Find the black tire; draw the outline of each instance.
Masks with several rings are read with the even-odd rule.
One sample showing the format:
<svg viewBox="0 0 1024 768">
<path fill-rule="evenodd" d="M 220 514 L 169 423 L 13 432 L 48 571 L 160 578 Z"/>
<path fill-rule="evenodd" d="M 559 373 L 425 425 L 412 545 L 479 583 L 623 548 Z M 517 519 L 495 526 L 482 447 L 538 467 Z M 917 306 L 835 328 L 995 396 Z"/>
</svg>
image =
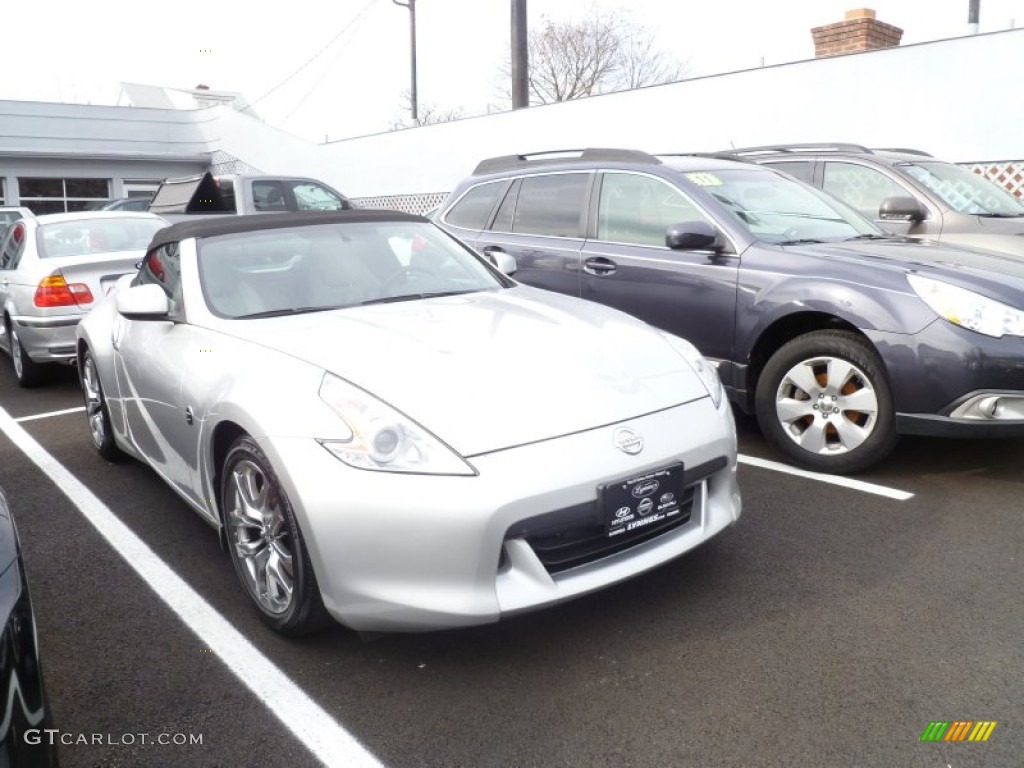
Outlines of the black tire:
<svg viewBox="0 0 1024 768">
<path fill-rule="evenodd" d="M 808 333 L 785 344 L 771 356 L 761 373 L 756 386 L 755 410 L 762 432 L 770 445 L 794 464 L 814 471 L 843 474 L 860 471 L 882 460 L 892 451 L 898 440 L 892 391 L 883 362 L 867 341 L 854 332 L 829 330 Z"/>
<path fill-rule="evenodd" d="M 330 620 L 323 603 L 307 549 L 290 503 L 270 463 L 255 441 L 243 435 L 232 444 L 222 467 L 220 497 L 228 551 L 243 589 L 254 605 L 263 621 L 280 634 L 292 636 L 309 633 L 327 625 Z M 250 509 L 260 508 L 261 516 L 244 516 L 245 505 L 239 502 L 245 495 Z M 281 585 L 290 581 L 291 593 L 285 600 L 281 596 Z M 259 561 L 265 553 L 268 562 L 261 568 Z M 276 573 L 269 566 L 275 557 L 277 562 Z"/>
<path fill-rule="evenodd" d="M 46 366 L 33 361 L 21 345 L 15 328 L 9 320 L 7 326 L 7 333 L 10 349 L 10 355 L 15 376 L 20 387 L 27 388 L 32 388 L 41 384 L 45 378 Z"/>
<path fill-rule="evenodd" d="M 79 368 L 79 380 L 82 390 L 93 446 L 101 456 L 110 461 L 116 461 L 124 457 L 124 453 L 116 445 L 113 434 L 110 417 L 98 371 L 91 352 L 88 348 L 84 351 Z"/>
</svg>

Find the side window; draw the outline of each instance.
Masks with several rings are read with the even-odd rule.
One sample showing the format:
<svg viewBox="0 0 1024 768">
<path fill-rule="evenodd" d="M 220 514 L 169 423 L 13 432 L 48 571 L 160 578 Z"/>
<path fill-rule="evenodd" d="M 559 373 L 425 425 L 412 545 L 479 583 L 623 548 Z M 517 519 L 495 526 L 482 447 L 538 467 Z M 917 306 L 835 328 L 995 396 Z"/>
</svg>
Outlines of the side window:
<svg viewBox="0 0 1024 768">
<path fill-rule="evenodd" d="M 582 237 L 581 223 L 586 205 L 589 173 L 564 173 L 543 175 L 523 178 L 513 220 L 512 232 L 575 238 Z"/>
<path fill-rule="evenodd" d="M 341 210 L 348 207 L 343 199 L 333 192 L 318 184 L 310 182 L 293 182 L 292 191 L 296 200 L 297 209 L 301 211 L 316 210 Z"/>
<path fill-rule="evenodd" d="M 17 267 L 25 248 L 25 230 L 24 225 L 15 224 L 10 227 L 6 239 L 3 243 L 0 255 L 0 269 L 14 269 Z"/>
<path fill-rule="evenodd" d="M 252 183 L 253 202 L 255 210 L 263 212 L 286 211 L 287 206 L 284 194 L 284 186 L 281 181 L 273 180 L 257 180 Z"/>
<path fill-rule="evenodd" d="M 504 182 L 491 182 L 476 186 L 467 191 L 445 217 L 445 222 L 457 227 L 474 230 L 481 230 L 485 227 L 488 217 L 504 187 Z"/>
<path fill-rule="evenodd" d="M 610 242 L 658 246 L 665 247 L 666 233 L 671 226 L 682 222 L 708 219 L 679 190 L 663 181 L 649 176 L 623 173 L 605 173 L 602 182 L 599 207 L 597 239 Z"/>
<path fill-rule="evenodd" d="M 179 248 L 179 244 L 175 242 L 166 244 L 154 250 L 149 251 L 142 262 L 137 279 L 133 283 L 137 285 L 152 284 L 160 285 L 170 300 L 172 314 L 180 312 L 182 304 Z"/>
<path fill-rule="evenodd" d="M 498 232 L 512 232 L 513 221 L 520 184 L 519 179 L 513 183 L 501 204 L 496 214 L 490 230 Z"/>
<path fill-rule="evenodd" d="M 878 219 L 880 203 L 887 197 L 908 194 L 906 190 L 879 171 L 863 166 L 850 163 L 834 162 L 825 162 L 823 188 L 827 192 L 834 195 L 859 211 L 862 215 L 871 220 Z"/>
<path fill-rule="evenodd" d="M 786 161 L 784 162 L 766 164 L 776 170 L 789 174 L 806 183 L 813 184 L 813 161 Z"/>
</svg>

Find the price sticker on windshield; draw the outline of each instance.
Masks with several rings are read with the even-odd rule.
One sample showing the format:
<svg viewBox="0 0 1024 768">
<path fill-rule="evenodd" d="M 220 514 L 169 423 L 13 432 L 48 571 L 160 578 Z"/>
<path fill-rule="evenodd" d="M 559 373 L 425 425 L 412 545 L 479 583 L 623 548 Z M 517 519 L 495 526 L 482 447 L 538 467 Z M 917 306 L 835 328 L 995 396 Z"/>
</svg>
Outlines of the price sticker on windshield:
<svg viewBox="0 0 1024 768">
<path fill-rule="evenodd" d="M 687 178 L 695 184 L 702 187 L 719 186 L 723 185 L 721 179 L 712 173 L 706 172 L 691 172 L 685 174 Z"/>
</svg>

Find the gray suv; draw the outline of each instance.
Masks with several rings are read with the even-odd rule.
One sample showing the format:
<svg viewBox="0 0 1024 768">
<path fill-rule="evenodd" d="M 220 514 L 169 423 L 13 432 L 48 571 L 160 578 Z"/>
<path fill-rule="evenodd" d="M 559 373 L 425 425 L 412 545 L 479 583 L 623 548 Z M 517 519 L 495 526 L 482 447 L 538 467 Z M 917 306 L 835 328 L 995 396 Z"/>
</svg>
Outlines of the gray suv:
<svg viewBox="0 0 1024 768">
<path fill-rule="evenodd" d="M 587 150 L 570 153 L 506 156 L 483 161 L 452 193 L 441 208 L 438 223 L 522 282 L 613 306 L 694 343 L 713 363 L 734 405 L 755 414 L 768 442 L 795 464 L 823 472 L 853 472 L 883 459 L 901 433 L 969 437 L 1024 436 L 1024 260 L 887 234 L 841 201 L 779 171 L 753 163 L 694 156 L 654 156 L 630 150 Z M 623 368 L 621 387 L 658 387 L 659 381 L 637 378 Z M 558 390 L 559 381 L 538 381 L 537 386 Z"/>
<path fill-rule="evenodd" d="M 930 238 L 942 242 L 989 249 L 1024 256 L 1024 202 L 997 185 L 967 168 L 936 159 L 924 152 L 911 149 L 872 149 L 854 144 L 802 144 L 798 145 L 777 145 L 727 150 L 721 156 L 750 160 L 782 170 L 839 198 L 886 230 L 898 234 Z"/>
</svg>

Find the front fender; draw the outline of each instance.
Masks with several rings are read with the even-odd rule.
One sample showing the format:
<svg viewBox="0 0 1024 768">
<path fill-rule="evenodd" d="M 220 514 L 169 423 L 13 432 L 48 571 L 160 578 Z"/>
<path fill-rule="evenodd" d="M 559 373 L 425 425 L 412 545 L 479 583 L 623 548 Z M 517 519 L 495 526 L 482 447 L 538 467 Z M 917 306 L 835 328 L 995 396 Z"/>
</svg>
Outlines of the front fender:
<svg viewBox="0 0 1024 768">
<path fill-rule="evenodd" d="M 892 333 L 910 335 L 918 333 L 934 321 L 936 315 L 909 288 L 903 280 L 903 286 L 871 284 L 846 279 L 794 276 L 783 276 L 777 280 L 767 282 L 750 290 L 741 290 L 737 318 L 737 358 L 746 360 L 762 336 L 773 326 L 791 316 L 803 313 L 831 316 L 863 332 Z"/>
<path fill-rule="evenodd" d="M 117 375 L 115 352 L 112 341 L 115 324 L 121 319 L 112 300 L 107 300 L 96 307 L 81 320 L 76 328 L 76 358 L 80 371 L 85 348 L 89 349 L 92 354 L 108 409 L 112 431 L 116 445 L 127 454 L 136 458 L 141 458 L 129 439 L 126 423 L 126 418 Z"/>
</svg>

